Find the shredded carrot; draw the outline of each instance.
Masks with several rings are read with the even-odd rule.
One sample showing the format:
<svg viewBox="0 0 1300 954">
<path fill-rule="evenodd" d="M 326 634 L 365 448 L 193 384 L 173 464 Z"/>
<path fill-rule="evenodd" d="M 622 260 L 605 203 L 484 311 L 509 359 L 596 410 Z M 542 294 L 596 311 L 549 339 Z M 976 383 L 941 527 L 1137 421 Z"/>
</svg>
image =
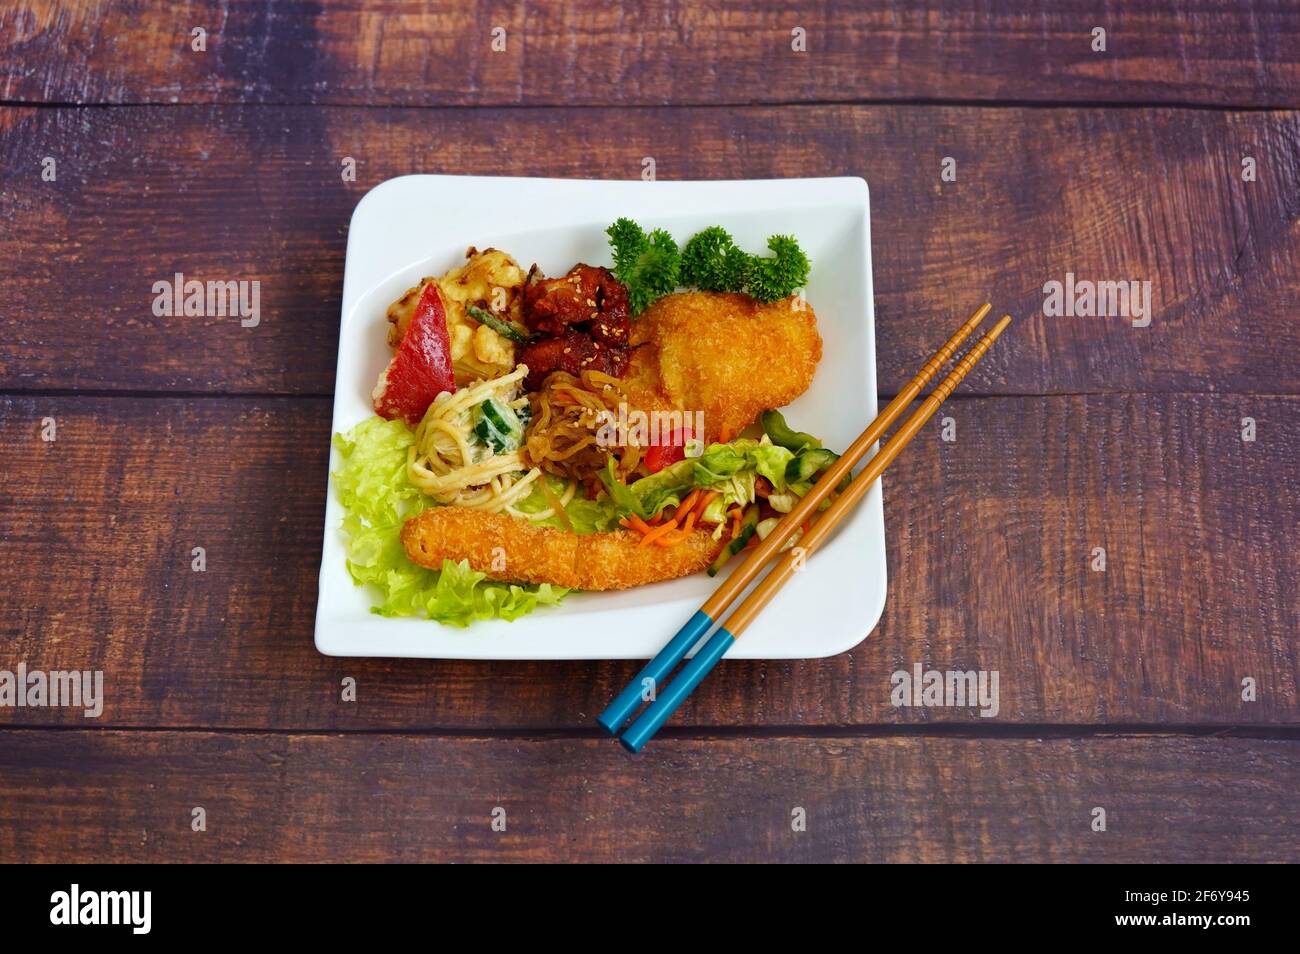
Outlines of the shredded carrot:
<svg viewBox="0 0 1300 954">
<path fill-rule="evenodd" d="M 699 489 L 695 489 L 686 497 L 678 507 L 676 511 L 676 516 L 684 515 L 689 512 L 694 505 L 700 495 Z"/>
<path fill-rule="evenodd" d="M 695 521 L 695 515 L 693 512 L 688 514 L 682 527 L 655 539 L 656 544 L 662 547 L 669 547 L 680 543 L 687 539 L 690 535 Z"/>
<path fill-rule="evenodd" d="M 648 532 L 650 528 L 642 519 L 633 513 L 628 516 L 618 520 L 619 525 L 642 534 Z"/>
<path fill-rule="evenodd" d="M 672 532 L 676 527 L 675 522 L 670 521 L 653 528 L 650 532 L 645 534 L 639 542 L 638 546 L 645 546 L 650 544 Z"/>
<path fill-rule="evenodd" d="M 628 518 L 631 528 L 636 530 L 644 534 L 650 532 L 651 528 L 642 518 L 635 514 L 631 514 Z"/>
<path fill-rule="evenodd" d="M 734 507 L 729 514 L 732 519 L 732 529 L 731 538 L 734 539 L 740 534 L 742 510 L 740 507 Z"/>
<path fill-rule="evenodd" d="M 643 538 L 662 526 L 663 514 L 648 523 L 636 514 L 632 513 L 618 521 L 619 524 L 642 535 Z M 675 526 L 675 521 L 671 521 L 668 527 Z"/>
<path fill-rule="evenodd" d="M 717 494 L 716 490 L 702 494 L 697 488 L 678 506 L 670 518 L 664 510 L 647 522 L 634 513 L 619 520 L 619 524 L 643 534 L 638 546 L 656 543 L 661 546 L 669 546 L 686 539 L 697 521 Z M 737 525 L 739 521 L 739 509 L 736 509 Z"/>
</svg>

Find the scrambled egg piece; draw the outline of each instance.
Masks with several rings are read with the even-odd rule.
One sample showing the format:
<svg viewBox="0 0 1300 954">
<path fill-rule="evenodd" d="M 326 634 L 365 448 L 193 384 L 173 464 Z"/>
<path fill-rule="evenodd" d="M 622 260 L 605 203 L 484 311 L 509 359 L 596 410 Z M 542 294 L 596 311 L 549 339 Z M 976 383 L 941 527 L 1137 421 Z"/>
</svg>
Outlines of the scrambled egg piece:
<svg viewBox="0 0 1300 954">
<path fill-rule="evenodd" d="M 478 250 L 471 246 L 466 252 L 467 262 L 438 278 L 426 277 L 388 308 L 387 318 L 391 325 L 388 334 L 389 345 L 395 348 L 405 333 L 425 284 L 436 281 L 444 299 L 456 384 L 462 385 L 476 379 L 494 377 L 512 370 L 515 366 L 515 344 L 469 316 L 465 309 L 468 304 L 478 305 L 518 325 L 522 324 L 522 296 L 525 274 L 509 255 L 497 249 Z"/>
</svg>

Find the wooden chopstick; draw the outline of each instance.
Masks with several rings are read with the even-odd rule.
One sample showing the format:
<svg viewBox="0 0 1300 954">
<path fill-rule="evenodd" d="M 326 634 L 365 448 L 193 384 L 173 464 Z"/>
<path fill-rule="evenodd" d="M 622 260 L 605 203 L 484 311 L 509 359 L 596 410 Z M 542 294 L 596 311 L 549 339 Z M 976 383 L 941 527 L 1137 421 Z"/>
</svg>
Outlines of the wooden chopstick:
<svg viewBox="0 0 1300 954">
<path fill-rule="evenodd" d="M 792 550 L 786 553 L 746 599 L 727 619 L 726 627 L 737 639 L 795 571 L 801 559 L 806 559 L 867 493 L 871 485 L 897 456 L 987 351 L 1011 321 L 1010 316 L 1004 316 L 972 348 L 900 428 L 843 493 L 834 500 L 799 541 L 800 554 Z"/>
<path fill-rule="evenodd" d="M 727 578 L 700 608 L 715 621 L 753 580 L 768 561 L 801 526 L 816 513 L 817 509 L 859 462 L 883 434 L 905 410 L 991 309 L 991 304 L 985 303 L 963 324 L 896 396 L 784 517 L 773 530 Z"/>
<path fill-rule="evenodd" d="M 1011 321 L 1010 316 L 1004 316 L 970 350 L 872 459 L 844 492 L 839 495 L 799 541 L 799 547 L 785 553 L 742 603 L 730 615 L 678 675 L 655 699 L 621 736 L 620 741 L 629 751 L 636 752 L 651 738 L 789 579 L 838 524 L 864 497 L 872 485 L 987 351 Z"/>
<path fill-rule="evenodd" d="M 756 576 L 769 560 L 852 470 L 886 430 L 905 410 L 992 308 L 986 302 L 956 331 L 801 499 L 764 540 L 754 547 L 695 614 L 624 689 L 598 717 L 598 724 L 615 735 L 641 703 L 653 699 L 657 687 Z"/>
</svg>

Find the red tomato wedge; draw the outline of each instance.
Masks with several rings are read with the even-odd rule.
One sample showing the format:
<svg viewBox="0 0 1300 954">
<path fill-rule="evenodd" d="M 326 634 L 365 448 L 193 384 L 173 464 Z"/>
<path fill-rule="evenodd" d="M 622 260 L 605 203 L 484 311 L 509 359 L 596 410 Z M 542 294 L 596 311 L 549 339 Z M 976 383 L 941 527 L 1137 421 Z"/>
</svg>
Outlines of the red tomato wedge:
<svg viewBox="0 0 1300 954">
<path fill-rule="evenodd" d="M 401 419 L 413 425 L 418 424 L 433 401 L 442 392 L 455 392 L 455 385 L 445 307 L 439 288 L 431 281 L 423 290 L 408 328 L 390 364 L 381 375 L 372 395 L 374 410 L 386 419 Z"/>
<path fill-rule="evenodd" d="M 680 428 L 674 427 L 668 435 L 666 443 L 653 443 L 648 446 L 643 461 L 646 468 L 652 474 L 685 458 L 685 444 L 691 437 L 691 430 L 688 424 Z"/>
</svg>

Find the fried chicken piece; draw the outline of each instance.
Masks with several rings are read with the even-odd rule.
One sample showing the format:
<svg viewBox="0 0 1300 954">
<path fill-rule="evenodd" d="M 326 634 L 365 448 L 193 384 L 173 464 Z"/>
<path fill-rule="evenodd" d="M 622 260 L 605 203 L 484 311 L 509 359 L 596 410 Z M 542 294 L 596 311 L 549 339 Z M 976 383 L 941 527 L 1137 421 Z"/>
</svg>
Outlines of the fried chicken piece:
<svg viewBox="0 0 1300 954">
<path fill-rule="evenodd" d="M 628 314 L 627 290 L 608 269 L 578 263 L 563 277 L 550 279 L 544 278 L 535 266 L 530 270 L 524 290 L 524 319 L 530 330 L 541 334 L 558 335 L 572 325 L 604 320 L 614 325 L 621 320 L 625 325 Z"/>
<path fill-rule="evenodd" d="M 602 316 L 589 322 L 586 327 L 592 338 L 605 345 L 612 347 L 618 347 L 626 349 L 630 338 L 630 322 L 626 315 L 615 317 Z"/>
<path fill-rule="evenodd" d="M 745 294 L 684 291 L 659 298 L 633 323 L 631 332 L 632 360 L 623 381 L 631 406 L 645 410 L 703 411 L 706 443 L 731 440 L 764 410 L 785 406 L 808 389 L 823 349 L 812 306 L 793 297 L 763 305 Z"/>
<path fill-rule="evenodd" d="M 609 270 L 578 263 L 562 278 L 545 279 L 535 264 L 529 272 L 524 291 L 524 320 L 535 336 L 522 351 L 519 360 L 531 369 L 525 385 L 531 390 L 539 389 L 547 375 L 558 369 L 575 375 L 584 370 L 596 370 L 619 377 L 627 367 L 629 331 L 627 290 Z"/>
<path fill-rule="evenodd" d="M 576 375 L 585 370 L 597 371 L 619 377 L 626 368 L 629 360 L 628 349 L 624 346 L 611 347 L 595 340 L 587 334 L 576 330 L 568 330 L 557 336 L 534 339 L 522 347 L 518 362 L 530 368 L 524 386 L 531 391 L 540 390 L 546 377 L 553 371 L 560 370 Z"/>
<path fill-rule="evenodd" d="M 429 508 L 407 521 L 400 535 L 408 557 L 417 564 L 438 570 L 445 559 L 468 561 L 470 567 L 499 580 L 524 583 L 549 583 L 570 588 L 594 591 L 623 589 L 692 574 L 707 567 L 727 541 L 713 541 L 708 530 L 694 530 L 687 539 L 671 547 L 639 546 L 640 535 L 624 531 L 579 535 L 555 528 L 537 526 L 504 513 L 492 513 L 465 507 L 450 506 Z M 496 572 L 492 567 L 501 565 L 499 548 L 504 551 L 504 572 Z"/>
</svg>

